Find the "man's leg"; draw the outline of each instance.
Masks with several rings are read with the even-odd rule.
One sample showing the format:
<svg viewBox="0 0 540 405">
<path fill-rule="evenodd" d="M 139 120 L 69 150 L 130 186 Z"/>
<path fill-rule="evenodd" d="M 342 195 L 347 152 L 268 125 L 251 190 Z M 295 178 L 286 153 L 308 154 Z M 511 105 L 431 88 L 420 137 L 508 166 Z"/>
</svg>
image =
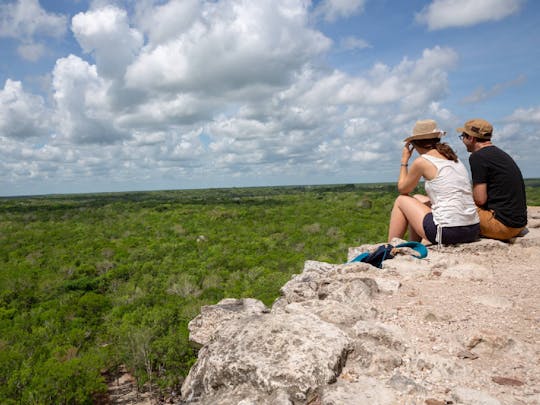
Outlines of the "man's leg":
<svg viewBox="0 0 540 405">
<path fill-rule="evenodd" d="M 505 225 L 496 219 L 493 211 L 485 210 L 477 207 L 478 214 L 480 218 L 480 232 L 481 236 L 488 238 L 500 240 L 507 240 L 519 234 L 524 228 L 515 228 L 509 227 Z"/>
</svg>

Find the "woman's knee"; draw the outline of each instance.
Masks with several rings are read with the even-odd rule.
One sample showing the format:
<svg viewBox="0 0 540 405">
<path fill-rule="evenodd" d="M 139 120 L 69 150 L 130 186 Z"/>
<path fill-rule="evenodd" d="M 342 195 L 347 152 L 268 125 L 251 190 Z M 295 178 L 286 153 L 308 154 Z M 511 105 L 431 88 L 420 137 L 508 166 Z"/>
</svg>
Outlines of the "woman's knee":
<svg viewBox="0 0 540 405">
<path fill-rule="evenodd" d="M 399 195 L 396 199 L 394 203 L 394 206 L 401 207 L 409 203 L 412 197 L 405 195 Z"/>
<path fill-rule="evenodd" d="M 421 194 L 416 194 L 412 196 L 414 199 L 420 201 L 422 204 L 429 205 L 427 206 L 431 205 L 431 201 L 429 197 L 425 195 Z"/>
</svg>

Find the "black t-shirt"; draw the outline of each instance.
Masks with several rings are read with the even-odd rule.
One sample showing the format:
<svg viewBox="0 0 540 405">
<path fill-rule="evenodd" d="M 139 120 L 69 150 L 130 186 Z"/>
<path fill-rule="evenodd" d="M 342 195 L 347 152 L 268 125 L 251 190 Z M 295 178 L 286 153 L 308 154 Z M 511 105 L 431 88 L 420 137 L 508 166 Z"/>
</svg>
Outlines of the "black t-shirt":
<svg viewBox="0 0 540 405">
<path fill-rule="evenodd" d="M 527 212 L 525 187 L 522 175 L 519 168 L 512 158 L 506 153 L 495 146 L 487 146 L 471 154 L 469 159 L 472 175 L 473 184 L 487 183 L 487 202 L 482 208 L 489 210 L 493 210 L 497 219 L 508 227 L 519 228 L 527 225 Z"/>
</svg>

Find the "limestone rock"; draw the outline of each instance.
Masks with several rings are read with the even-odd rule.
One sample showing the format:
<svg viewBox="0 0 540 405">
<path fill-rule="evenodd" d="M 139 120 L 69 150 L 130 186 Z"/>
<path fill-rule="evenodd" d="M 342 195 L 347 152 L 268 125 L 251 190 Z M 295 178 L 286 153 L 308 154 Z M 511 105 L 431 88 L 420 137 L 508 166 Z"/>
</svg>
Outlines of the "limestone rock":
<svg viewBox="0 0 540 405">
<path fill-rule="evenodd" d="M 499 296 L 487 295 L 483 295 L 473 299 L 474 302 L 490 307 L 494 308 L 503 309 L 511 308 L 513 304 L 512 301 L 505 297 Z"/>
<path fill-rule="evenodd" d="M 249 298 L 244 299 L 223 299 L 215 305 L 201 307 L 201 313 L 188 324 L 188 328 L 190 333 L 190 341 L 201 346 L 208 343 L 216 330 L 224 323 L 231 320 L 257 314 L 261 314 L 270 311 L 261 301 Z"/>
<path fill-rule="evenodd" d="M 282 310 L 288 313 L 309 313 L 317 315 L 321 319 L 326 322 L 331 323 L 345 327 L 349 327 L 360 320 L 373 318 L 376 314 L 373 310 L 367 308 L 355 309 L 348 305 L 347 304 L 329 299 L 323 301 L 319 300 L 314 300 L 292 303 L 285 306 Z"/>
<path fill-rule="evenodd" d="M 381 277 L 375 277 L 372 279 L 376 282 L 378 289 L 379 292 L 390 294 L 396 293 L 401 285 L 401 283 L 399 280 L 383 278 Z"/>
<path fill-rule="evenodd" d="M 464 387 L 458 387 L 453 393 L 453 397 L 456 402 L 461 405 L 502 405 L 499 400 L 482 391 L 472 389 Z"/>
<path fill-rule="evenodd" d="M 461 264 L 455 265 L 445 269 L 442 273 L 441 277 L 446 278 L 453 278 L 470 280 L 472 281 L 479 280 L 479 281 L 488 279 L 493 277 L 493 271 L 486 267 L 482 265 L 474 263 L 463 263 Z"/>
<path fill-rule="evenodd" d="M 382 382 L 374 378 L 367 377 L 363 377 L 349 384 L 341 380 L 325 388 L 321 400 L 321 405 L 356 405 L 363 404 L 392 405 L 397 403 L 395 393 Z"/>
<path fill-rule="evenodd" d="M 368 321 L 359 321 L 354 325 L 353 330 L 357 337 L 363 340 L 367 340 L 381 346 L 396 350 L 401 350 L 405 347 L 404 340 L 404 332 L 398 327 L 378 322 Z"/>
<path fill-rule="evenodd" d="M 453 246 L 429 246 L 428 257 L 420 260 L 406 253 L 384 261 L 382 270 L 365 263 L 333 264 L 306 260 L 303 269 L 282 287 L 280 298 L 268 309 L 258 300 L 225 299 L 216 305 L 203 307 L 200 315 L 189 324 L 190 340 L 202 346 L 196 363 L 192 368 L 182 387 L 182 404 L 227 405 L 320 405 L 453 404 L 460 405 L 537 404 L 540 396 L 540 374 L 538 364 L 538 307 L 540 288 L 537 263 L 540 259 L 540 229 L 531 219 L 540 220 L 540 209 L 529 213 L 530 233 L 507 242 L 483 239 L 473 243 Z M 349 248 L 349 260 L 358 254 L 376 249 L 380 244 Z M 395 239 L 392 244 L 399 244 L 402 240 Z"/>
<path fill-rule="evenodd" d="M 250 385 L 241 385 L 230 389 L 225 388 L 218 393 L 206 396 L 195 402 L 199 405 L 294 405 L 286 391 L 279 389 L 271 394 L 266 394 L 259 391 L 255 391 Z"/>
<path fill-rule="evenodd" d="M 217 394 L 220 390 L 243 385 L 252 387 L 255 392 L 259 391 L 269 394 L 280 389 L 286 391 L 291 398 L 305 399 L 320 386 L 334 382 L 341 371 L 351 347 L 351 339 L 336 326 L 323 321 L 314 315 L 281 313 L 275 314 L 254 315 L 246 319 L 234 319 L 221 326 L 216 332 L 212 340 L 200 350 L 197 362 L 192 368 L 182 387 L 182 396 L 184 400 L 192 400 L 207 395 Z"/>
<path fill-rule="evenodd" d="M 350 306 L 362 307 L 368 302 L 372 295 L 378 291 L 377 283 L 373 279 L 366 277 L 364 273 L 370 269 L 370 265 L 362 263 L 335 265 L 319 262 L 309 261 L 305 263 L 304 271 L 299 275 L 295 276 L 280 289 L 281 297 L 278 303 L 274 304 L 274 307 L 281 307 L 294 302 L 300 302 L 310 300 L 330 300 L 345 303 Z"/>
</svg>

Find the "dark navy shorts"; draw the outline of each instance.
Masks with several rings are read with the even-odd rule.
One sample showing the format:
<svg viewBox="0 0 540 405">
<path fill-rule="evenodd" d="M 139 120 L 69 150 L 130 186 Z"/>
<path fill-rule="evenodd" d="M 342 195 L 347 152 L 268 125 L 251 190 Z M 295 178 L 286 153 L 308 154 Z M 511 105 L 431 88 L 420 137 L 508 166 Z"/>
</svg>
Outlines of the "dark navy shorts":
<svg viewBox="0 0 540 405">
<path fill-rule="evenodd" d="M 442 244 L 448 244 L 467 243 L 476 241 L 479 237 L 480 233 L 480 225 L 479 224 L 451 227 L 443 227 L 442 234 Z M 436 244 L 437 226 L 433 220 L 433 215 L 430 211 L 423 219 L 423 227 L 427 238 L 432 244 Z"/>
</svg>

